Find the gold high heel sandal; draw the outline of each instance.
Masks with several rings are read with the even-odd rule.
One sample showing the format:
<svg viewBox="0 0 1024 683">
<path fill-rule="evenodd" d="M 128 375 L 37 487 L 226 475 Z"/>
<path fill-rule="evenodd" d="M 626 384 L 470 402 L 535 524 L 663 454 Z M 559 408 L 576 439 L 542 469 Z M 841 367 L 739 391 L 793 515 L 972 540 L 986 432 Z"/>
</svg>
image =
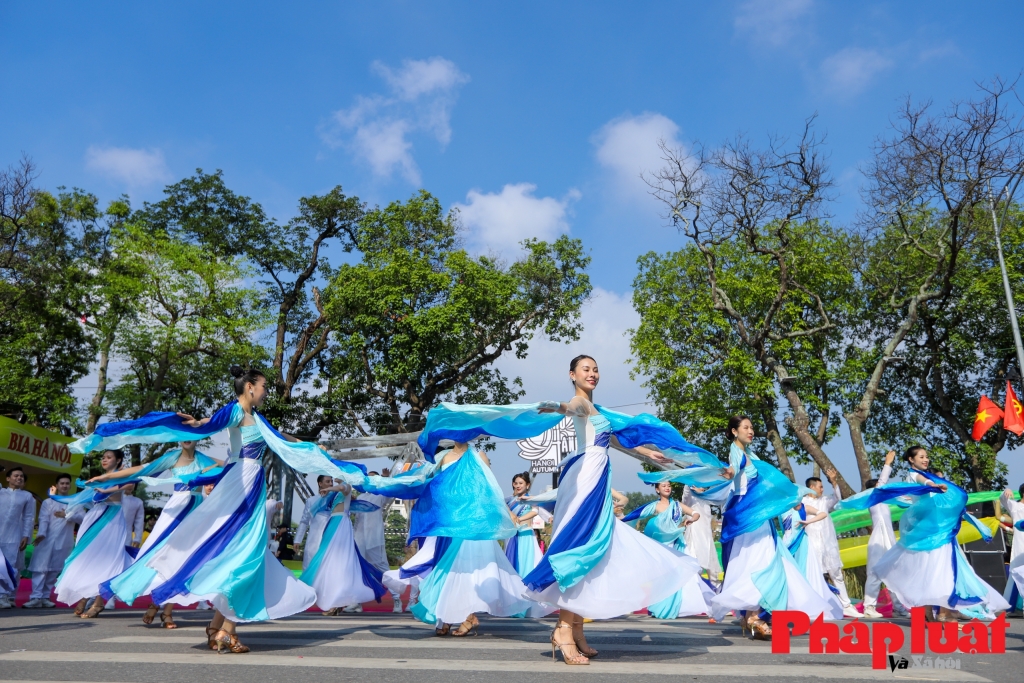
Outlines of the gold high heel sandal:
<svg viewBox="0 0 1024 683">
<path fill-rule="evenodd" d="M 479 622 L 474 615 L 472 615 L 462 623 L 457 630 L 451 633 L 452 636 L 457 637 L 463 637 L 471 635 L 478 635 Z"/>
<path fill-rule="evenodd" d="M 551 636 L 552 654 L 552 660 L 556 662 L 555 653 L 556 648 L 561 652 L 564 663 L 568 665 L 589 665 L 589 659 L 580 653 L 576 647 L 575 642 L 562 644 L 556 641 L 555 635 L 559 629 L 568 628 L 571 636 L 572 625 L 565 623 L 559 623 L 552 632 Z M 575 650 L 577 650 L 575 654 L 566 650 L 570 647 Z"/>
<path fill-rule="evenodd" d="M 208 641 L 208 646 L 210 650 L 217 650 L 217 645 L 214 636 L 220 629 L 213 627 L 212 623 L 205 628 L 206 634 Z"/>
<path fill-rule="evenodd" d="M 229 652 L 238 654 L 247 653 L 251 650 L 239 641 L 236 634 L 227 632 L 223 630 L 218 630 L 215 639 L 218 654 L 222 654 Z M 221 634 L 224 634 L 222 638 Z"/>
<path fill-rule="evenodd" d="M 772 632 L 771 626 L 766 622 L 757 618 L 748 620 L 748 625 L 754 640 L 771 640 Z"/>
<path fill-rule="evenodd" d="M 164 629 L 174 629 L 179 628 L 173 620 L 171 614 L 161 612 L 160 615 L 161 624 Z"/>
<path fill-rule="evenodd" d="M 87 599 L 82 598 L 77 604 L 72 614 L 77 617 L 82 617 L 86 609 Z"/>
</svg>

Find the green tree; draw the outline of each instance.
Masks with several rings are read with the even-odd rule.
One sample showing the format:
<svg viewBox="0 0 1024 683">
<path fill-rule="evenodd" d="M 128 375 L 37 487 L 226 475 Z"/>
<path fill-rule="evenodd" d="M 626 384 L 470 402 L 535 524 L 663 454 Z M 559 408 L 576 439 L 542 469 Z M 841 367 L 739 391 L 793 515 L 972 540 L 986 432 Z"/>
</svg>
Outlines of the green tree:
<svg viewBox="0 0 1024 683">
<path fill-rule="evenodd" d="M 357 243 L 363 260 L 339 267 L 324 294 L 326 316 L 338 342 L 321 371 L 323 411 L 338 424 L 337 433 L 395 433 L 419 430 L 425 412 L 441 401 L 506 403 L 522 395 L 518 378 L 510 381 L 491 366 L 504 352 L 513 351 L 519 359 L 527 355 L 529 341 L 538 333 L 554 341 L 577 339 L 580 330 L 579 309 L 592 290 L 585 269 L 589 261 L 579 241 L 563 236 L 551 243 L 533 240 L 523 242 L 524 255 L 509 266 L 487 257 L 473 257 L 458 247 L 459 226 L 456 213 L 445 213 L 437 199 L 422 191 L 407 201 L 368 211 L 360 223 Z"/>
<path fill-rule="evenodd" d="M 253 338 L 268 320 L 259 306 L 257 292 L 243 283 L 247 272 L 238 258 L 213 256 L 200 245 L 183 242 L 147 225 L 128 221 L 121 230 L 116 247 L 119 259 L 145 265 L 140 271 L 137 317 L 119 333 L 115 351 L 127 367 L 108 396 L 116 418 L 133 418 L 154 410 L 173 410 L 202 414 L 231 398 L 224 369 L 233 363 L 260 362 L 266 355 Z"/>
<path fill-rule="evenodd" d="M 31 162 L 25 159 L 0 174 L 0 386 L 4 387 L 0 410 L 14 419 L 71 433 L 77 423 L 77 405 L 68 388 L 87 373 L 94 349 L 92 339 L 80 323 L 86 273 L 78 256 L 86 235 L 101 216 L 95 197 L 77 190 L 68 192 L 60 188 L 56 195 L 35 188 L 35 170 Z"/>
<path fill-rule="evenodd" d="M 651 375 L 648 385 L 655 393 L 677 401 L 659 408 L 680 420 L 688 412 L 691 423 L 683 427 L 720 451 L 726 447 L 718 438 L 730 412 L 748 412 L 763 424 L 781 468 L 793 475 L 775 419 L 777 399 L 783 402 L 787 435 L 823 470 L 834 466 L 822 446 L 833 433 L 830 410 L 838 379 L 828 361 L 840 340 L 854 285 L 848 237 L 821 219 L 821 208 L 831 185 L 820 144 L 809 124 L 796 145 L 773 139 L 766 149 L 756 149 L 741 137 L 717 150 L 698 149 L 692 153 L 663 148 L 668 166 L 648 181 L 689 243 L 683 252 L 663 259 L 650 255 L 642 259 L 634 298 L 643 321 L 633 336 L 639 371 Z M 840 473 L 839 482 L 846 496 L 853 492 Z M 652 312 L 656 321 L 645 327 L 644 314 Z M 671 283 L 676 276 L 684 278 L 673 293 Z M 668 324 L 660 342 L 658 324 Z"/>
</svg>

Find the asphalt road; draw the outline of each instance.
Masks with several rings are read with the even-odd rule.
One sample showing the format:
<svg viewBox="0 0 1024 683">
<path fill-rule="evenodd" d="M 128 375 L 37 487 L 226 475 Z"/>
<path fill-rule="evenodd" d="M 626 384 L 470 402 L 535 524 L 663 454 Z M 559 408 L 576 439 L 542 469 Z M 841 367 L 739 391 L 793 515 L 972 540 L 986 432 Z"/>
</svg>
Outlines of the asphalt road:
<svg viewBox="0 0 1024 683">
<path fill-rule="evenodd" d="M 588 624 L 588 640 L 602 654 L 587 667 L 571 667 L 552 661 L 548 637 L 554 620 L 481 619 L 480 635 L 463 639 L 434 637 L 432 629 L 405 615 L 355 613 L 333 618 L 305 615 L 240 627 L 241 640 L 253 649 L 245 655 L 217 654 L 206 649 L 203 629 L 210 612 L 181 611 L 175 616 L 181 628 L 172 631 L 141 625 L 141 611 L 118 609 L 93 620 L 74 619 L 67 610 L 0 610 L 0 681 L 84 681 L 102 683 L 139 682 L 152 683 L 190 681 L 237 683 L 271 682 L 372 681 L 379 683 L 449 683 L 453 681 L 534 683 L 548 680 L 554 675 L 593 682 L 678 680 L 837 681 L 891 680 L 996 681 L 1007 683 L 1024 680 L 1024 622 L 1012 619 L 1004 655 L 952 655 L 960 660 L 960 670 L 912 668 L 896 671 L 872 669 L 867 655 L 808 655 L 806 638 L 794 638 L 793 655 L 772 655 L 769 644 L 743 638 L 737 624 L 708 624 L 705 619 L 681 619 L 669 622 L 636 616 Z M 910 661 L 909 646 L 902 651 Z"/>
</svg>

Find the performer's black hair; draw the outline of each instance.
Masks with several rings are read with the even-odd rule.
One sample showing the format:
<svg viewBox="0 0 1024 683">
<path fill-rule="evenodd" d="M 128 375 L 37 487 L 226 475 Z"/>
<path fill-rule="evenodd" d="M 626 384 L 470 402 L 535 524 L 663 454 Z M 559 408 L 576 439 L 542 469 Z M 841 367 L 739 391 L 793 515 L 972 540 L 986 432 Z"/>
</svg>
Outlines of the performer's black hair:
<svg viewBox="0 0 1024 683">
<path fill-rule="evenodd" d="M 240 396 L 244 393 L 246 384 L 255 384 L 260 377 L 266 377 L 262 372 L 254 368 L 245 369 L 237 365 L 232 365 L 229 370 L 233 380 L 233 385 L 236 396 Z"/>
<path fill-rule="evenodd" d="M 741 425 L 744 420 L 752 422 L 751 417 L 744 415 L 735 415 L 730 417 L 727 424 L 726 433 L 727 437 L 732 440 L 736 440 L 736 435 L 734 432 Z"/>
<path fill-rule="evenodd" d="M 821 479 L 817 477 L 808 477 L 805 481 L 805 486 L 809 488 L 812 483 L 815 482 L 821 483 Z"/>
<path fill-rule="evenodd" d="M 914 456 L 916 455 L 917 451 L 921 451 L 925 450 L 923 446 L 916 444 L 909 447 L 904 451 L 903 458 L 904 461 L 909 463 Z"/>
</svg>

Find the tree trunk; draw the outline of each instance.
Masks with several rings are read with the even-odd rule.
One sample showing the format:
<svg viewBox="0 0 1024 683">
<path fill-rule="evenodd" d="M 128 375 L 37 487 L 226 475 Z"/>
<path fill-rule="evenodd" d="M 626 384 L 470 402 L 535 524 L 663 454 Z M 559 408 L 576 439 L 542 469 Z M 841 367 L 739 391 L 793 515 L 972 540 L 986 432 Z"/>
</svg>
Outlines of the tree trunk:
<svg viewBox="0 0 1024 683">
<path fill-rule="evenodd" d="M 102 414 L 102 408 L 108 381 L 108 369 L 110 352 L 116 336 L 116 327 L 109 330 L 103 337 L 100 347 L 97 387 L 90 405 L 88 419 L 85 432 L 89 435 L 93 433 Z"/>
<path fill-rule="evenodd" d="M 779 431 L 777 423 L 773 415 L 765 411 L 764 416 L 764 420 L 768 430 L 766 435 L 772 445 L 779 464 L 779 468 L 790 480 L 795 482 L 795 475 Z"/>
</svg>

